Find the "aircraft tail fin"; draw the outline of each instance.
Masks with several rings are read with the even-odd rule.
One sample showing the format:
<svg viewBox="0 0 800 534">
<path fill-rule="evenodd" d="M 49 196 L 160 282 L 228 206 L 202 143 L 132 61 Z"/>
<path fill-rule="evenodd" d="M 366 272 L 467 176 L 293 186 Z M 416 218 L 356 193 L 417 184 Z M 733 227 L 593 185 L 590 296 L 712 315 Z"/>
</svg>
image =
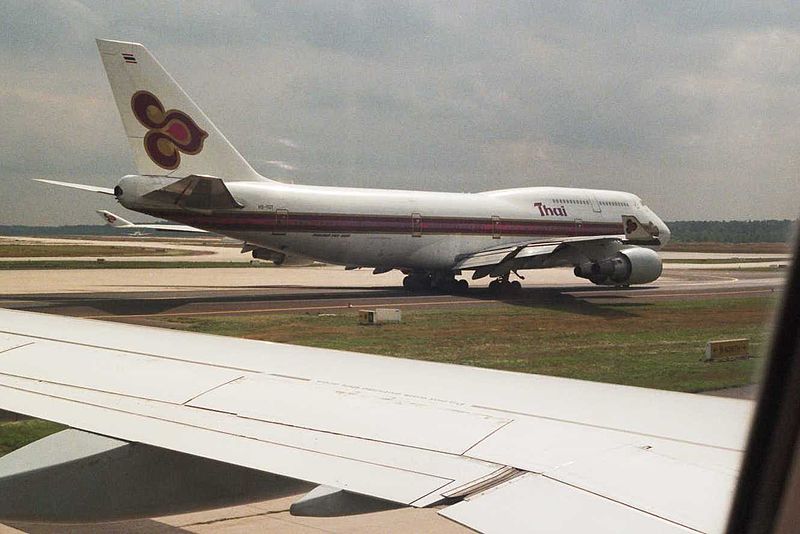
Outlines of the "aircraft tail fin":
<svg viewBox="0 0 800 534">
<path fill-rule="evenodd" d="M 99 215 L 103 218 L 107 225 L 118 228 L 128 228 L 136 226 L 131 222 L 108 211 L 104 210 L 96 210 Z"/>
<path fill-rule="evenodd" d="M 215 176 L 225 181 L 253 181 L 266 180 L 254 170 L 144 46 L 136 43 L 98 39 L 97 44 L 125 130 L 132 149 L 139 174 L 146 175 L 183 177 L 195 174 Z"/>
</svg>

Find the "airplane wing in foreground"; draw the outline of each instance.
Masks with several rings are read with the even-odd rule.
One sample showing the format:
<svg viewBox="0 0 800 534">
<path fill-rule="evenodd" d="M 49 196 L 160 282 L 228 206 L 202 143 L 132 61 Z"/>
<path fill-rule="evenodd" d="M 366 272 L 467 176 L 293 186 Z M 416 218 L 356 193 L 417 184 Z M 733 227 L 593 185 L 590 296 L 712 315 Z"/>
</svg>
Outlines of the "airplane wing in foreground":
<svg viewBox="0 0 800 534">
<path fill-rule="evenodd" d="M 68 500 L 71 493 L 79 493 L 81 471 L 35 483 L 47 466 L 74 449 L 87 448 L 84 457 L 130 444 L 173 455 L 167 465 L 174 470 L 178 457 L 190 457 L 233 468 L 243 467 L 413 507 L 444 505 L 441 515 L 483 532 L 648 532 L 723 531 L 745 443 L 752 404 L 746 401 L 311 348 L 0 309 L 0 409 L 59 422 L 84 432 L 58 447 L 32 444 L 0 459 L 0 519 L 41 514 L 54 521 L 58 481 L 72 489 L 59 495 Z M 122 470 L 132 456 L 120 454 L 108 456 L 106 471 L 125 471 L 127 485 L 139 480 L 148 469 Z M 98 499 L 107 501 L 115 486 L 109 484 Z M 79 494 L 75 502 L 93 504 L 88 496 Z M 151 478 L 167 472 L 151 468 Z"/>
</svg>

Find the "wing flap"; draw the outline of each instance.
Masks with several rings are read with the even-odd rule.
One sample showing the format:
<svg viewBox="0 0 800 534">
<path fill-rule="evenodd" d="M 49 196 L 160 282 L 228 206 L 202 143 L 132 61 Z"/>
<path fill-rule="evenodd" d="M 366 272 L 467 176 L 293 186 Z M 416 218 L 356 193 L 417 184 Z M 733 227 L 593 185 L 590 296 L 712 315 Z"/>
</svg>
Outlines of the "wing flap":
<svg viewBox="0 0 800 534">
<path fill-rule="evenodd" d="M 603 497 L 553 480 L 541 475 L 528 473 L 440 511 L 441 515 L 475 530 L 488 533 L 523 532 L 590 532 L 598 534 L 641 533 L 682 533 L 690 531 L 682 526 Z"/>
<path fill-rule="evenodd" d="M 499 466 L 466 458 L 327 433 L 245 419 L 233 415 L 166 403 L 5 376 L 0 376 L 0 394 L 5 409 L 51 420 L 90 432 L 113 436 L 126 441 L 142 443 L 351 491 L 409 505 L 422 506 L 441 500 L 441 493 L 496 471 Z"/>
<path fill-rule="evenodd" d="M 490 436 L 467 453 L 470 457 L 507 464 L 519 469 L 543 474 L 552 479 L 660 517 L 664 517 L 688 527 L 706 532 L 719 530 L 724 527 L 728 503 L 733 493 L 742 452 L 725 448 L 667 440 L 647 435 L 552 420 L 531 418 L 516 420 Z"/>
<path fill-rule="evenodd" d="M 660 442 L 656 439 L 652 444 L 621 447 L 605 451 L 560 467 L 546 475 L 556 480 L 660 517 L 666 517 L 689 528 L 703 532 L 722 532 L 725 526 L 729 507 L 735 488 L 740 457 L 731 470 L 712 465 L 705 461 L 698 461 L 693 448 L 683 454 L 676 450 L 681 444 Z"/>
</svg>

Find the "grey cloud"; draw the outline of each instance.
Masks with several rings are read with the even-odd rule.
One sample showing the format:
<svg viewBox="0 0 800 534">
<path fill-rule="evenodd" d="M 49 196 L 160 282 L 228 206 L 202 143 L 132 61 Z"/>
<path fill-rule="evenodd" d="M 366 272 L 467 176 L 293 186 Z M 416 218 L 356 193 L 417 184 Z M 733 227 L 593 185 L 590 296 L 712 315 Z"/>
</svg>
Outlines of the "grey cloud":
<svg viewBox="0 0 800 534">
<path fill-rule="evenodd" d="M 471 191 L 525 185 L 567 185 L 636 191 L 667 218 L 703 217 L 716 218 L 796 217 L 800 191 L 797 123 L 800 118 L 800 12 L 787 3 L 657 2 L 483 3 L 381 2 L 149 2 L 5 2 L 0 39 L 0 119 L 5 127 L 0 143 L 0 224 L 91 222 L 98 199 L 73 192 L 46 190 L 26 182 L 32 175 L 110 185 L 133 166 L 92 39 L 97 36 L 143 41 L 250 161 L 266 175 L 289 174 L 298 183 Z M 19 210 L 8 198 L 37 198 L 36 209 Z M 287 162 L 296 170 L 279 169 L 275 162 Z"/>
</svg>

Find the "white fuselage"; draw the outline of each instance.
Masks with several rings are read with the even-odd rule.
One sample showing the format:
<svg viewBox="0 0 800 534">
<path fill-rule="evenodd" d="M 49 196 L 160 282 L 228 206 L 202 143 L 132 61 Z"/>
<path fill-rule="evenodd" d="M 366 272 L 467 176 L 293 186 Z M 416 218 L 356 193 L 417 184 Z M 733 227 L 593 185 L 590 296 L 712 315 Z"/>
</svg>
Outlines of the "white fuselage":
<svg viewBox="0 0 800 534">
<path fill-rule="evenodd" d="M 130 209 L 204 229 L 273 250 L 342 265 L 419 270 L 450 270 L 459 256 L 503 244 L 578 236 L 624 234 L 621 215 L 630 215 L 659 226 L 662 244 L 670 236 L 666 225 L 633 194 L 623 192 L 551 187 L 533 187 L 473 193 L 449 193 L 293 185 L 274 182 L 227 182 L 226 186 L 243 208 L 209 213 L 169 210 L 142 201 L 141 195 L 163 186 L 173 180 L 131 176 L 119 182 L 124 192 L 119 201 Z"/>
</svg>

